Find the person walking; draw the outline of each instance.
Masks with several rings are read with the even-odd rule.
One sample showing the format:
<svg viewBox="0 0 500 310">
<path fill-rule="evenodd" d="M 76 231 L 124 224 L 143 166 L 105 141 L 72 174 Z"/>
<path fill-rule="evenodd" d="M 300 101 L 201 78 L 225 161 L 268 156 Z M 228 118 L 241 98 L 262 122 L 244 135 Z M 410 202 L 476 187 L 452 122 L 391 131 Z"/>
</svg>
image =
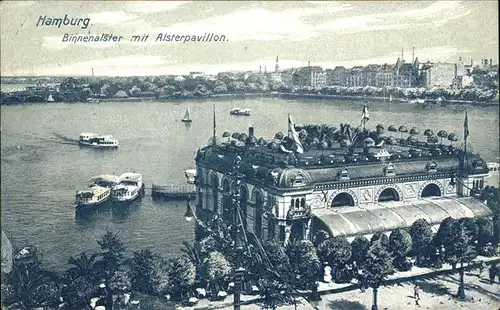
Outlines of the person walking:
<svg viewBox="0 0 500 310">
<path fill-rule="evenodd" d="M 415 284 L 414 287 L 414 293 L 415 303 L 417 306 L 421 306 L 419 304 L 420 297 L 419 292 L 420 294 L 420 290 L 418 284 Z"/>
<path fill-rule="evenodd" d="M 486 266 L 484 262 L 485 261 L 481 261 L 481 264 L 480 262 L 478 269 L 479 267 L 479 271 L 478 278 L 480 278 Z"/>
<path fill-rule="evenodd" d="M 489 269 L 489 274 L 490 284 L 493 284 L 495 281 L 496 274 L 497 272 L 496 267 L 495 265 L 491 265 Z"/>
</svg>

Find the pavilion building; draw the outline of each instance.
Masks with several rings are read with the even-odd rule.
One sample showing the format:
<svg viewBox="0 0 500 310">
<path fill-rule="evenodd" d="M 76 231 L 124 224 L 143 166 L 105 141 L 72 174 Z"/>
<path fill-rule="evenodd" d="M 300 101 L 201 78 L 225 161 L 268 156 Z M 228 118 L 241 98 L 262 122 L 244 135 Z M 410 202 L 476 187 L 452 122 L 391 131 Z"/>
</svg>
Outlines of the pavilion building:
<svg viewBox="0 0 500 310">
<path fill-rule="evenodd" d="M 484 179 L 488 174 L 486 163 L 478 156 L 452 146 L 435 143 L 419 142 L 414 139 L 398 139 L 373 131 L 342 125 L 340 130 L 316 125 L 296 126 L 292 124 L 290 138 L 268 142 L 256 138 L 254 128 L 250 126 L 248 134 L 239 134 L 239 139 L 228 138 L 226 143 L 213 144 L 199 149 L 196 158 L 197 177 L 196 182 L 197 191 L 196 214 L 201 221 L 208 221 L 216 215 L 231 223 L 238 220 L 233 201 L 237 196 L 241 219 L 246 231 L 263 240 L 271 239 L 286 243 L 291 239 L 312 239 L 320 229 L 333 236 L 345 236 L 350 240 L 359 235 L 370 236 L 378 232 L 387 233 L 394 229 L 410 227 L 416 220 L 423 218 L 436 228 L 444 218 L 473 218 L 491 216 L 491 210 L 473 195 L 484 187 Z"/>
</svg>

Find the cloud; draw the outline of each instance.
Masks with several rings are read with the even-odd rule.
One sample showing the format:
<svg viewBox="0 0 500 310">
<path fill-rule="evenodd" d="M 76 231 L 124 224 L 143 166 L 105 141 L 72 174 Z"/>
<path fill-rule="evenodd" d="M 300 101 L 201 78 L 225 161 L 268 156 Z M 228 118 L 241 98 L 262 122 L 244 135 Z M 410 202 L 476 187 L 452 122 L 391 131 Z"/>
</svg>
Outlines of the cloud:
<svg viewBox="0 0 500 310">
<path fill-rule="evenodd" d="M 89 15 L 89 17 L 91 21 L 91 23 L 95 24 L 99 24 L 114 25 L 127 21 L 129 21 L 137 19 L 138 17 L 137 15 L 129 14 L 123 11 L 104 11 L 106 12 L 93 13 Z"/>
<path fill-rule="evenodd" d="M 37 71 L 52 75 L 89 75 L 93 67 L 97 75 L 107 75 L 111 76 L 128 75 L 149 75 L 144 73 L 148 72 L 153 74 L 161 74 L 161 68 L 167 69 L 171 62 L 167 57 L 159 56 L 137 55 L 133 56 L 125 56 L 113 57 L 100 60 L 83 61 L 56 67 L 40 67 Z"/>
<path fill-rule="evenodd" d="M 416 9 L 376 14 L 371 14 L 342 18 L 319 25 L 317 29 L 323 32 L 325 31 L 341 33 L 343 34 L 350 33 L 356 33 L 370 31 L 378 31 L 385 30 L 414 28 L 418 26 L 429 27 L 435 27 L 442 26 L 452 20 L 462 18 L 472 12 L 466 8 L 458 1 L 438 1 L 422 9 Z"/>
<path fill-rule="evenodd" d="M 36 3 L 35 1 L 13 1 L 11 2 L 15 2 L 11 4 L 15 7 L 21 8 L 22 7 L 27 7 L 32 5 Z"/>
<path fill-rule="evenodd" d="M 288 40 L 294 41 L 306 39 L 313 36 L 314 27 L 302 21 L 303 18 L 318 15 L 343 11 L 349 9 L 351 5 L 332 3 L 330 2 L 327 6 L 319 8 L 288 9 L 281 11 L 272 11 L 260 8 L 243 9 L 223 15 L 192 22 L 180 23 L 172 25 L 168 27 L 159 27 L 146 30 L 149 33 L 203 34 L 212 32 L 213 33 L 226 35 L 230 41 L 255 40 L 259 41 Z"/>
<path fill-rule="evenodd" d="M 127 3 L 127 11 L 135 13 L 155 13 L 175 10 L 180 7 L 191 2 L 192 1 L 163 1 L 165 2 L 159 1 L 146 1 L 142 2 Z"/>
<path fill-rule="evenodd" d="M 262 8 L 255 8 L 243 9 L 223 15 L 191 22 L 180 23 L 165 27 L 160 27 L 140 30 L 141 34 L 145 32 L 152 34 L 163 33 L 172 33 L 188 35 L 200 35 L 211 32 L 225 35 L 231 41 L 299 41 L 332 34 L 342 34 L 413 28 L 418 26 L 425 27 L 436 27 L 441 26 L 452 20 L 464 17 L 471 12 L 459 2 L 453 1 L 438 1 L 423 8 L 382 13 L 336 18 L 338 12 L 346 11 L 352 8 L 350 4 L 345 4 L 328 2 L 314 3 L 305 8 L 297 8 L 280 11 L 273 11 Z M 321 22 L 316 24 L 306 23 L 305 18 L 315 21 L 328 18 L 327 22 Z M 148 44 L 155 44 L 151 40 Z"/>
</svg>

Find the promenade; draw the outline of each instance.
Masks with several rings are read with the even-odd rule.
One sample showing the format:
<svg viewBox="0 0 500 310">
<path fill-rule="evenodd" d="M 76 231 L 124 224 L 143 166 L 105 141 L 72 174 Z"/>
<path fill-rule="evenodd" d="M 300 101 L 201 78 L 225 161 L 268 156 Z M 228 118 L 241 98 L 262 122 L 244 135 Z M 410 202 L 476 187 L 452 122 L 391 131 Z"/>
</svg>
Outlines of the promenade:
<svg viewBox="0 0 500 310">
<path fill-rule="evenodd" d="M 433 309 L 454 310 L 459 309 L 490 310 L 500 310 L 500 285 L 497 281 L 494 285 L 489 284 L 488 271 L 489 265 L 500 262 L 500 257 L 483 257 L 479 256 L 470 267 L 466 265 L 465 281 L 467 301 L 460 301 L 455 298 L 459 283 L 459 273 L 452 273 L 452 266 L 445 263 L 441 269 L 414 267 L 409 271 L 396 273 L 388 277 L 383 287 L 379 288 L 378 297 L 379 309 L 393 310 L 408 309 Z M 301 298 L 297 298 L 297 305 L 280 306 L 279 310 L 304 309 L 324 309 L 359 310 L 370 309 L 372 302 L 372 290 L 368 289 L 364 292 L 360 291 L 355 279 L 350 283 L 340 284 L 319 282 L 319 291 L 322 296 L 321 301 L 310 304 Z M 224 301 L 214 302 L 207 300 L 201 300 L 193 307 L 180 307 L 176 309 L 233 309 L 233 296 L 229 295 Z M 243 302 L 242 309 L 262 309 L 258 296 L 241 296 Z M 420 307 L 416 306 L 413 296 L 413 283 L 418 283 L 421 288 L 421 296 Z M 478 270 L 473 268 L 480 262 L 485 262 L 487 266 L 480 277 L 478 277 Z"/>
</svg>

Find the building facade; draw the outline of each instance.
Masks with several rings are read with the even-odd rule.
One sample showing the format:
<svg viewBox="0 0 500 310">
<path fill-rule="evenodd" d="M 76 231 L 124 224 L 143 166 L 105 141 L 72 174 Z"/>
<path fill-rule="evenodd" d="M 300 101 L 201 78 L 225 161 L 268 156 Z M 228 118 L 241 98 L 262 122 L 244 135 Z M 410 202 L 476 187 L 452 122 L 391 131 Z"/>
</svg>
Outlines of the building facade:
<svg viewBox="0 0 500 310">
<path fill-rule="evenodd" d="M 436 227 L 445 218 L 479 217 L 492 215 L 489 208 L 470 194 L 484 187 L 484 177 L 489 173 L 485 163 L 479 156 L 468 154 L 468 161 L 461 160 L 461 151 L 449 146 L 438 146 L 428 150 L 429 154 L 416 154 L 399 146 L 397 151 L 381 148 L 366 148 L 360 153 L 351 154 L 346 150 L 341 148 L 317 151 L 313 147 L 302 154 L 285 153 L 268 148 L 266 144 L 255 144 L 254 128 L 250 128 L 246 143 L 230 143 L 208 146 L 199 150 L 196 158 L 197 174 L 197 203 L 196 214 L 202 221 L 208 221 L 215 216 L 220 216 L 230 223 L 237 223 L 240 217 L 246 231 L 261 239 L 277 240 L 286 243 L 291 239 L 313 239 L 318 230 L 325 231 L 332 236 L 345 236 L 351 239 L 359 235 L 370 236 L 377 232 L 387 233 L 393 229 L 410 227 L 418 218 L 423 218 Z M 235 208 L 235 198 L 238 202 Z"/>
<path fill-rule="evenodd" d="M 316 66 L 306 66 L 308 67 L 303 67 L 298 70 L 294 75 L 294 85 L 298 86 L 303 87 L 307 86 L 315 88 L 321 88 L 326 86 L 326 74 L 324 70 L 320 67 Z"/>
</svg>

